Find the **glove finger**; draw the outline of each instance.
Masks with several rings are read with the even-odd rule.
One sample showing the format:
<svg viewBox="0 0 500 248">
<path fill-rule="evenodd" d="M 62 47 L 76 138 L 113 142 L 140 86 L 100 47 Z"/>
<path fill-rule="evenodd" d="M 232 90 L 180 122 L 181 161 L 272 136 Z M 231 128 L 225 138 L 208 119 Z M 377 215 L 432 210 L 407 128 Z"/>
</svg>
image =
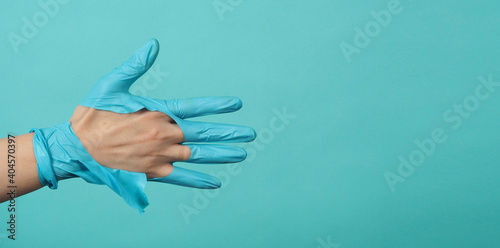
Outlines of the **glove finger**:
<svg viewBox="0 0 500 248">
<path fill-rule="evenodd" d="M 197 98 L 178 99 L 172 100 L 167 100 L 166 103 L 170 111 L 178 117 L 183 119 L 208 115 L 233 112 L 238 110 L 242 107 L 242 103 L 240 99 L 236 97 L 199 97 Z"/>
<path fill-rule="evenodd" d="M 174 166 L 172 171 L 169 175 L 165 177 L 159 178 L 148 179 L 148 181 L 152 181 L 173 184 L 181 186 L 196 188 L 207 189 L 215 189 L 221 187 L 221 183 L 219 179 L 213 176 L 198 172 Z"/>
<path fill-rule="evenodd" d="M 146 72 L 147 72 L 154 62 L 159 52 L 159 42 L 155 39 L 151 39 L 134 53 L 131 57 L 120 66 L 111 71 L 99 80 L 91 92 L 110 92 L 114 93 L 121 92 L 127 92 L 132 84 Z"/>
<path fill-rule="evenodd" d="M 234 125 L 213 123 L 199 122 L 185 121 L 179 125 L 182 130 L 184 134 L 184 142 L 248 142 L 252 141 L 256 138 L 256 134 L 254 130 L 250 127 Z"/>
<path fill-rule="evenodd" d="M 186 146 L 190 147 L 191 151 L 191 154 L 189 159 L 184 162 L 197 163 L 234 163 L 243 161 L 247 155 L 246 151 L 242 148 L 233 146 L 220 145 L 194 144 L 187 144 Z"/>
</svg>

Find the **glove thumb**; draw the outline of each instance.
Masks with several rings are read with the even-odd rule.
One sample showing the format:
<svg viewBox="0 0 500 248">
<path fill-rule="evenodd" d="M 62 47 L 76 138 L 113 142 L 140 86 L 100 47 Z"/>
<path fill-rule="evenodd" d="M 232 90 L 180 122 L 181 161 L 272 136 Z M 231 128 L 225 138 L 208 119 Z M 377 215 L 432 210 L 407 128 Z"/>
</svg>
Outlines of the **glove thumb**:
<svg viewBox="0 0 500 248">
<path fill-rule="evenodd" d="M 127 93 L 131 85 L 140 77 L 150 69 L 157 57 L 159 50 L 159 42 L 155 39 L 151 39 L 134 53 L 131 57 L 120 66 L 114 69 L 100 79 L 89 92 L 85 98 L 79 105 L 91 107 L 95 105 L 98 101 L 102 101 L 104 99 L 109 99 L 110 95 L 114 95 L 117 93 Z"/>
</svg>

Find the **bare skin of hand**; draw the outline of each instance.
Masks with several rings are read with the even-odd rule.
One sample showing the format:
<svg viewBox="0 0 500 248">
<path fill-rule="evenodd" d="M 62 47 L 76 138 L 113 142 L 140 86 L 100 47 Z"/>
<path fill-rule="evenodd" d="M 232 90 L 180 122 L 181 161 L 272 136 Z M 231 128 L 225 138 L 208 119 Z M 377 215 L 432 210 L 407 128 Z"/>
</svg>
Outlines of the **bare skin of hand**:
<svg viewBox="0 0 500 248">
<path fill-rule="evenodd" d="M 124 114 L 84 107 L 78 105 L 69 121 L 73 130 L 91 156 L 101 165 L 110 168 L 145 173 L 148 178 L 166 177 L 173 171 L 172 161 L 184 161 L 189 159 L 191 152 L 190 147 L 180 144 L 184 139 L 183 132 L 173 119 L 161 112 L 143 109 L 134 113 Z"/>
</svg>

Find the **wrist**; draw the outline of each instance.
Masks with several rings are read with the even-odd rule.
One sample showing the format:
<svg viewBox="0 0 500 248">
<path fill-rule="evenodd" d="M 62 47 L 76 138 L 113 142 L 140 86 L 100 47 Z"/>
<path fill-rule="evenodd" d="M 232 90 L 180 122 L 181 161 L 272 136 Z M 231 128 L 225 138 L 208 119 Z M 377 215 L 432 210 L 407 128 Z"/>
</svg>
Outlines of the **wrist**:
<svg viewBox="0 0 500 248">
<path fill-rule="evenodd" d="M 39 129 L 33 128 L 31 132 L 34 132 L 33 144 L 38 165 L 39 174 L 42 185 L 46 185 L 53 189 L 57 188 L 59 180 L 76 177 L 79 177 L 90 183 L 97 184 L 105 184 L 118 194 L 131 206 L 142 212 L 144 208 L 149 204 L 143 191 L 147 179 L 145 174 L 118 170 L 104 167 L 95 161 L 82 144 L 72 129 L 69 120 L 62 124 L 49 128 Z"/>
</svg>

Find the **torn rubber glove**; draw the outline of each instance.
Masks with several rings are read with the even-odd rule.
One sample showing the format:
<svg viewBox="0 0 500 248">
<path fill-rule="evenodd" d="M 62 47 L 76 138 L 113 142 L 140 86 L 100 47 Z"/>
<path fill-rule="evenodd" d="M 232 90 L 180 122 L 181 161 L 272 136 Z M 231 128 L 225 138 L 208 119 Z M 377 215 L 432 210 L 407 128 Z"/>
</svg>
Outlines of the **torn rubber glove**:
<svg viewBox="0 0 500 248">
<path fill-rule="evenodd" d="M 80 104 L 81 106 L 124 114 L 137 112 L 142 109 L 162 112 L 171 117 L 176 122 L 183 132 L 185 141 L 191 150 L 190 158 L 184 162 L 199 163 L 219 163 L 240 161 L 247 156 L 242 148 L 210 144 L 200 144 L 191 142 L 248 142 L 254 140 L 256 136 L 255 132 L 252 128 L 241 126 L 190 121 L 185 119 L 189 118 L 236 111 L 242 106 L 241 101 L 234 97 L 207 97 L 171 100 L 160 100 L 129 94 L 129 87 L 150 68 L 155 60 L 159 51 L 159 43 L 153 38 L 119 67 L 114 69 L 99 80 L 90 91 Z M 34 128 L 30 131 L 35 133 L 33 141 L 40 182 L 45 186 L 56 189 L 59 180 L 76 177 L 80 177 L 89 183 L 100 184 L 105 184 L 119 195 L 132 207 L 142 212 L 149 203 L 143 190 L 147 180 L 146 175 L 142 173 L 108 168 L 95 161 L 85 148 L 73 131 L 69 121 L 57 126 L 43 129 Z M 173 170 L 167 177 L 148 179 L 152 181 L 161 182 L 190 187 L 209 189 L 219 188 L 222 184 L 216 177 L 174 166 Z"/>
</svg>

